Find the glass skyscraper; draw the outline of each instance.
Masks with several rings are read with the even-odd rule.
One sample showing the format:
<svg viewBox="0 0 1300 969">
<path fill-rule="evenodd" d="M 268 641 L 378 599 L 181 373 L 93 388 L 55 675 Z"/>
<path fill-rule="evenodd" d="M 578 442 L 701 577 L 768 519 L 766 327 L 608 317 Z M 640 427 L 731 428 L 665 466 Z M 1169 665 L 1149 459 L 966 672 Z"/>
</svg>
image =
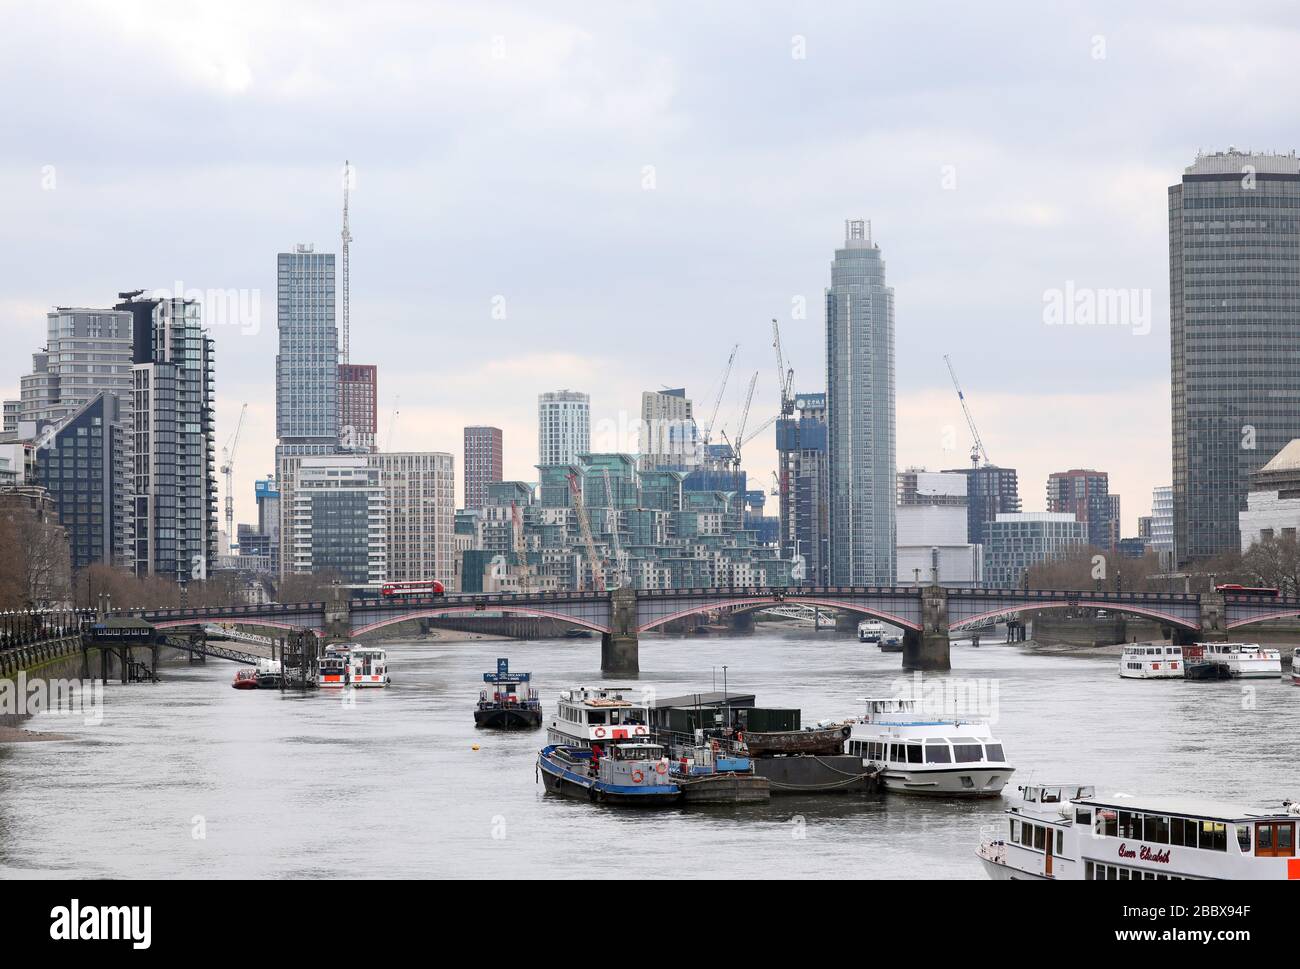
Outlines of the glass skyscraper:
<svg viewBox="0 0 1300 969">
<path fill-rule="evenodd" d="M 1174 552 L 1178 564 L 1239 549 L 1238 511 L 1244 509 L 1250 476 L 1300 432 L 1300 160 L 1295 155 L 1253 154 L 1232 150 L 1200 155 L 1168 193 L 1169 220 Z"/>
<path fill-rule="evenodd" d="M 276 360 L 276 423 L 279 456 L 336 454 L 339 444 L 339 409 L 338 392 L 339 338 L 335 313 L 335 256 L 331 253 L 316 253 L 311 245 L 297 245 L 293 253 L 280 253 L 277 257 L 277 320 L 279 351 Z"/>
<path fill-rule="evenodd" d="M 834 585 L 893 585 L 895 578 L 895 451 L 894 292 L 886 283 L 885 266 L 879 247 L 870 239 L 870 223 L 859 220 L 847 220 L 844 246 L 836 250 L 831 269 L 831 285 L 826 291 L 827 363 L 827 415 L 830 501 L 830 582 Z"/>
</svg>

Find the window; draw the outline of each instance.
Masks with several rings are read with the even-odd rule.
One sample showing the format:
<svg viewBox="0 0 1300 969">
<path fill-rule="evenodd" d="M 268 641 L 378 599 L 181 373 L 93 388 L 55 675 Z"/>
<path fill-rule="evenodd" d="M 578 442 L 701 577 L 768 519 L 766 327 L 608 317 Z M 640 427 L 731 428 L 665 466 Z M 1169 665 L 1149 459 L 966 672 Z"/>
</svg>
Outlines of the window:
<svg viewBox="0 0 1300 969">
<path fill-rule="evenodd" d="M 979 744 L 973 744 L 964 743 L 960 744 L 954 744 L 953 748 L 956 763 L 976 763 L 982 761 L 983 749 Z"/>
<path fill-rule="evenodd" d="M 951 763 L 951 752 L 946 742 L 941 742 L 937 743 L 928 742 L 925 746 L 926 763 Z"/>
</svg>

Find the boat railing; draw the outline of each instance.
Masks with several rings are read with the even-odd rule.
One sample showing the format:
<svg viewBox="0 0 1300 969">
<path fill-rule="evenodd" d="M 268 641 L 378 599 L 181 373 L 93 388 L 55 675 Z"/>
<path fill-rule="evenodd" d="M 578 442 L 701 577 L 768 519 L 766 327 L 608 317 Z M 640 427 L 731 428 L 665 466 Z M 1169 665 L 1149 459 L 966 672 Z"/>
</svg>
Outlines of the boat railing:
<svg viewBox="0 0 1300 969">
<path fill-rule="evenodd" d="M 716 757 L 749 757 L 749 751 L 743 740 L 743 731 L 739 741 L 735 737 L 713 736 L 708 731 L 701 741 L 693 733 L 677 732 L 662 728 L 652 731 L 655 742 L 664 746 L 674 761 L 685 755 L 693 756 L 695 750 L 701 747 L 708 747 Z"/>
</svg>

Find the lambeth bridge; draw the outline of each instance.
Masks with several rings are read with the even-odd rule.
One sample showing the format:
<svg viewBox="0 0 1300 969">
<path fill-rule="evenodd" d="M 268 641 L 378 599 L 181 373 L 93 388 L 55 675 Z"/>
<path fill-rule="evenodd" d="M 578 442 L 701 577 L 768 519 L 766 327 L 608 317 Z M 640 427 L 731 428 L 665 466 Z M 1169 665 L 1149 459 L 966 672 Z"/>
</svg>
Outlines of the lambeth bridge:
<svg viewBox="0 0 1300 969">
<path fill-rule="evenodd" d="M 315 633 L 327 641 L 342 641 L 410 620 L 489 612 L 551 618 L 601 634 L 601 671 L 615 677 L 639 672 L 639 636 L 673 621 L 709 612 L 744 613 L 777 605 L 801 605 L 877 619 L 904 629 L 903 668 L 911 670 L 949 669 L 949 632 L 986 625 L 995 618 L 1027 611 L 1086 608 L 1149 618 L 1161 624 L 1176 641 L 1225 640 L 1233 629 L 1253 623 L 1300 615 L 1300 598 L 1263 598 L 1232 594 L 971 589 L 934 585 L 901 587 L 710 588 L 642 591 L 624 588 L 608 592 L 559 592 L 346 599 L 340 594 L 333 601 L 185 609 L 121 610 L 120 615 L 142 618 L 161 630 L 212 623 L 244 624 Z"/>
</svg>

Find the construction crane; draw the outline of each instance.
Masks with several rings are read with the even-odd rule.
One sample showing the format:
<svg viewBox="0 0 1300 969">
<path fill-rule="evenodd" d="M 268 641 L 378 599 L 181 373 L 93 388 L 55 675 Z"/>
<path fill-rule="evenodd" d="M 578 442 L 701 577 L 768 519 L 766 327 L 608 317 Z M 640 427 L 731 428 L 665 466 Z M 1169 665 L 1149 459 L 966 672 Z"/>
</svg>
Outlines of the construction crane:
<svg viewBox="0 0 1300 969">
<path fill-rule="evenodd" d="M 341 342 L 341 362 L 347 365 L 350 361 L 350 262 L 349 249 L 352 236 L 350 232 L 349 211 L 351 173 L 350 162 L 346 160 L 343 175 L 343 216 L 341 238 L 341 291 L 342 313 Z"/>
<path fill-rule="evenodd" d="M 973 440 L 970 452 L 970 456 L 973 467 L 980 467 L 981 457 L 985 466 L 992 464 L 987 454 L 961 388 L 954 368 L 949 356 L 945 354 L 944 359 L 947 365 Z"/>
<path fill-rule="evenodd" d="M 739 470 L 743 445 L 749 438 L 745 438 L 745 430 L 759 372 L 755 371 L 749 383 L 738 423 L 735 442 L 728 438 L 723 430 L 723 436 L 731 451 L 730 462 L 734 470 Z M 769 421 L 763 425 L 764 428 L 772 422 Z"/>
<path fill-rule="evenodd" d="M 531 592 L 531 570 L 528 564 L 524 528 L 521 511 L 516 502 L 512 501 L 511 506 L 513 544 L 519 567 L 520 591 L 526 593 Z"/>
<path fill-rule="evenodd" d="M 612 588 L 620 588 L 627 584 L 623 555 L 619 533 L 619 515 L 614 501 L 610 474 L 608 468 L 603 468 L 602 472 L 609 506 L 609 515 L 607 519 L 609 523 L 614 561 L 614 574 Z"/>
<path fill-rule="evenodd" d="M 597 554 L 588 516 L 582 494 L 582 490 L 576 473 L 569 473 L 568 481 L 584 544 L 592 571 L 593 585 L 596 591 L 605 591 L 605 586 L 603 564 Z"/>
<path fill-rule="evenodd" d="M 705 426 L 703 434 L 703 442 L 706 446 L 711 443 L 713 430 L 726 388 L 740 344 L 734 344 L 726 364 L 710 416 Z"/>
<path fill-rule="evenodd" d="M 388 433 L 386 437 L 385 450 L 391 451 L 396 428 L 400 414 L 399 406 L 400 404 L 400 395 L 395 395 L 393 407 L 390 417 Z"/>
<path fill-rule="evenodd" d="M 225 517 L 227 533 L 228 555 L 235 555 L 236 539 L 234 524 L 233 479 L 233 463 L 248 404 L 243 403 L 235 431 L 223 449 L 221 472 L 224 476 L 225 484 Z"/>
<path fill-rule="evenodd" d="M 773 345 L 776 357 L 779 395 L 780 399 L 780 416 L 792 416 L 795 408 L 795 401 L 792 390 L 794 376 L 793 369 L 787 366 L 784 358 L 778 322 L 774 317 L 772 321 L 773 337 Z"/>
</svg>

